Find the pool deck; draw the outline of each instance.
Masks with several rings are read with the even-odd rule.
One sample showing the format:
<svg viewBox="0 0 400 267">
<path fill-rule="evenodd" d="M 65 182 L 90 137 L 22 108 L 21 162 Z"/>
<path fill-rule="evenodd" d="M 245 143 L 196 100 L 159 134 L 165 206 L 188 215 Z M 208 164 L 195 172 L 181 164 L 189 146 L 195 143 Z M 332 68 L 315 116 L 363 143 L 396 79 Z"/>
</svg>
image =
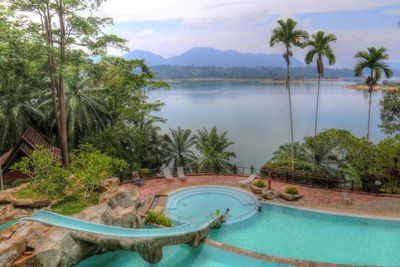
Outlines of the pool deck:
<svg viewBox="0 0 400 267">
<path fill-rule="evenodd" d="M 266 202 L 290 205 L 297 207 L 309 208 L 332 212 L 345 213 L 349 213 L 357 215 L 377 217 L 400 219 L 400 196 L 391 196 L 352 192 L 348 195 L 353 199 L 352 204 L 349 205 L 342 202 L 342 192 L 334 190 L 329 190 L 304 186 L 295 184 L 303 196 L 302 200 L 295 202 L 290 202 L 280 199 Z M 216 175 L 210 174 L 208 175 L 189 175 L 187 181 L 183 182 L 176 179 L 173 181 L 168 181 L 163 178 L 153 179 L 145 181 L 144 185 L 136 187 L 140 194 L 140 198 L 143 199 L 150 197 L 156 194 L 164 195 L 171 191 L 181 188 L 192 186 L 205 185 L 221 185 L 233 187 L 244 188 L 239 186 L 238 181 L 244 180 L 244 176 L 226 175 Z M 283 192 L 286 186 L 293 184 L 272 180 L 272 189 Z"/>
<path fill-rule="evenodd" d="M 303 197 L 300 201 L 294 202 L 289 202 L 282 199 L 270 200 L 264 202 L 299 208 L 317 210 L 321 212 L 377 218 L 400 220 L 400 195 L 394 196 L 360 193 L 353 192 L 348 194 L 352 199 L 352 205 L 344 204 L 342 200 L 342 192 L 335 190 L 329 190 L 288 183 L 272 180 L 272 189 L 282 192 L 289 185 L 296 186 Z M 187 175 L 188 180 L 183 182 L 177 179 L 173 181 L 169 181 L 164 178 L 151 179 L 145 181 L 144 185 L 137 187 L 141 199 L 153 199 L 153 196 L 160 195 L 162 200 L 158 203 L 157 208 L 161 207 L 160 212 L 164 208 L 168 193 L 178 189 L 192 186 L 211 185 L 217 185 L 233 187 L 250 191 L 249 187 L 245 188 L 239 185 L 238 182 L 246 178 L 246 176 L 234 175 L 224 175 L 208 174 L 206 175 Z M 309 261 L 280 257 L 270 255 L 251 251 L 212 240 L 206 239 L 206 244 L 226 251 L 237 254 L 268 262 L 286 264 L 291 266 L 310 267 L 341 267 L 354 266 L 356 265 L 337 264 Z M 254 195 L 260 200 L 260 196 Z"/>
</svg>

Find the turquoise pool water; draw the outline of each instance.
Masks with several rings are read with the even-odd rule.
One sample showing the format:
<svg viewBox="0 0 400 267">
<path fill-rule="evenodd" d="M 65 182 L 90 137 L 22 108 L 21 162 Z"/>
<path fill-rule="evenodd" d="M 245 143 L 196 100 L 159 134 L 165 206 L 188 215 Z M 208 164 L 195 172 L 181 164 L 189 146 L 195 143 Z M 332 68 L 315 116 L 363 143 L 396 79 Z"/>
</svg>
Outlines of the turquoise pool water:
<svg viewBox="0 0 400 267">
<path fill-rule="evenodd" d="M 208 216 L 215 213 L 217 209 L 222 213 L 224 213 L 226 209 L 229 209 L 227 224 L 236 222 L 247 219 L 257 213 L 258 202 L 253 196 L 246 192 L 241 190 L 226 187 L 216 186 L 197 186 L 179 190 L 169 194 L 166 206 L 165 211 L 173 220 L 181 223 L 185 223 L 196 217 Z"/>
<path fill-rule="evenodd" d="M 253 251 L 283 257 L 342 264 L 389 266 L 400 266 L 400 221 L 391 221 L 332 215 L 267 204 L 262 204 L 263 212 L 259 213 L 248 220 L 236 224 L 224 225 L 220 230 L 212 230 L 209 235 L 210 239 Z"/>
<path fill-rule="evenodd" d="M 96 267 L 100 266 L 105 267 L 146 267 L 150 266 L 167 267 L 249 267 L 288 267 L 288 265 L 284 265 L 273 263 L 264 262 L 232 253 L 222 251 L 216 248 L 204 244 L 197 248 L 193 248 L 187 245 L 172 246 L 164 247 L 163 250 L 163 258 L 160 263 L 152 265 L 146 262 L 139 256 L 137 252 L 117 251 L 91 257 L 78 264 L 78 267 Z"/>
<path fill-rule="evenodd" d="M 6 229 L 5 228 L 10 226 L 18 222 L 20 219 L 16 219 L 14 220 L 13 220 L 9 222 L 2 225 L 0 225 L 0 230 Z"/>
</svg>

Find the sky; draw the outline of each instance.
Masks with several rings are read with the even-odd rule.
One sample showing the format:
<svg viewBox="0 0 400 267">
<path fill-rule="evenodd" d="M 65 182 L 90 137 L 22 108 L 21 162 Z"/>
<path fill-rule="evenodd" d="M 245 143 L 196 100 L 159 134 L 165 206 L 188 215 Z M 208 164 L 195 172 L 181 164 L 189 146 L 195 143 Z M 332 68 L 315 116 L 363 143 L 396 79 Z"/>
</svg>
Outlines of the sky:
<svg viewBox="0 0 400 267">
<path fill-rule="evenodd" d="M 102 5 L 100 13 L 113 18 L 115 25 L 108 30 L 128 40 L 128 47 L 132 50 L 144 50 L 168 57 L 180 54 L 194 47 L 210 47 L 222 50 L 235 50 L 241 52 L 260 53 L 282 53 L 284 47 L 278 46 L 269 48 L 269 39 L 278 19 L 291 17 L 298 22 L 298 28 L 312 33 L 322 30 L 336 35 L 339 39 L 333 46 L 337 59 L 336 67 L 351 67 L 355 64 L 354 54 L 359 50 L 365 50 L 368 46 L 387 47 L 391 62 L 400 62 L 400 0 L 222 0 L 109 0 Z M 299 59 L 303 60 L 306 50 L 295 49 L 294 56 Z M 109 51 L 113 54 L 120 54 L 122 51 Z"/>
</svg>

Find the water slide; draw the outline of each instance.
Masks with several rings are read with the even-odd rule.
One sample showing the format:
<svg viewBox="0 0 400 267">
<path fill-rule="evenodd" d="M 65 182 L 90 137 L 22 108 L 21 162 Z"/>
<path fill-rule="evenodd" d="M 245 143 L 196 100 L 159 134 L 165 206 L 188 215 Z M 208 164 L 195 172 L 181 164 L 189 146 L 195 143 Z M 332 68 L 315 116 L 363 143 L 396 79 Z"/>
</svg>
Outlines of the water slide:
<svg viewBox="0 0 400 267">
<path fill-rule="evenodd" d="M 94 223 L 67 216 L 60 215 L 49 211 L 40 210 L 37 211 L 30 217 L 22 219 L 23 220 L 35 221 L 50 225 L 98 235 L 125 238 L 153 238 L 170 237 L 193 233 L 207 229 L 216 219 L 216 217 L 206 216 L 193 219 L 191 222 L 171 228 L 151 229 L 135 229 L 118 227 Z"/>
</svg>

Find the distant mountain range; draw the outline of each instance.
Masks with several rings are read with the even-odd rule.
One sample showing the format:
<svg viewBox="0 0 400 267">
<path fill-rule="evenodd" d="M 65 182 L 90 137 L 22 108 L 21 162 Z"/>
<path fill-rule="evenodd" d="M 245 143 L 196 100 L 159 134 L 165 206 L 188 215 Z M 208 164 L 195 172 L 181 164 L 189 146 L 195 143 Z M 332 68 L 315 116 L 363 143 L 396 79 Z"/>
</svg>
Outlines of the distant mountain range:
<svg viewBox="0 0 400 267">
<path fill-rule="evenodd" d="M 285 63 L 282 55 L 278 54 L 250 53 L 241 53 L 233 50 L 223 51 L 212 48 L 204 47 L 197 47 L 191 49 L 184 53 L 173 57 L 165 58 L 159 55 L 150 52 L 139 50 L 135 50 L 123 55 L 123 58 L 128 59 L 144 59 L 146 64 L 151 66 L 160 65 L 192 66 L 203 66 L 222 67 L 226 68 L 233 67 L 260 67 L 264 66 L 269 67 L 284 67 Z M 291 66 L 296 67 L 302 67 L 307 66 L 302 61 L 292 58 Z"/>
</svg>

